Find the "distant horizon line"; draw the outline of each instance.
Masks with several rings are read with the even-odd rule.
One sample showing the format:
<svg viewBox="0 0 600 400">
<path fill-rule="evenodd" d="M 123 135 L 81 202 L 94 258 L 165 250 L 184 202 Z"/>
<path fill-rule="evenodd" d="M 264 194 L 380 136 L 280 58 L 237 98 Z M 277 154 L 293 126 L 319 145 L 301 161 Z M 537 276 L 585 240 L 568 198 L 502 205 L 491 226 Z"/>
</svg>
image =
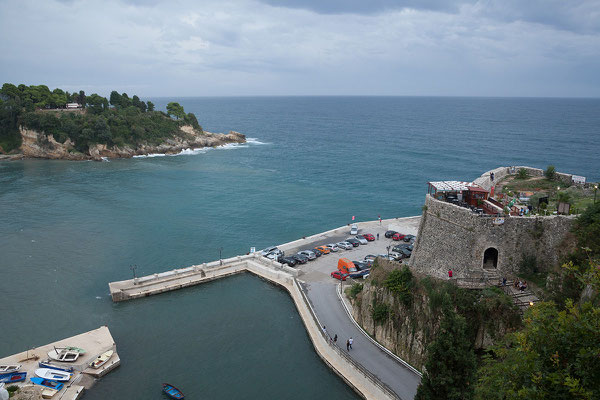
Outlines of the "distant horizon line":
<svg viewBox="0 0 600 400">
<path fill-rule="evenodd" d="M 169 95 L 142 95 L 143 97 L 150 98 L 236 98 L 277 97 L 386 97 L 390 98 L 394 97 L 415 98 L 471 98 L 494 99 L 555 99 L 596 100 L 600 99 L 600 95 L 596 97 L 592 96 L 498 96 L 456 95 L 363 95 L 359 94 L 347 95 L 329 95 L 309 94 L 297 95 L 293 94 L 287 95 L 260 95 L 187 95 L 183 96 Z"/>
</svg>

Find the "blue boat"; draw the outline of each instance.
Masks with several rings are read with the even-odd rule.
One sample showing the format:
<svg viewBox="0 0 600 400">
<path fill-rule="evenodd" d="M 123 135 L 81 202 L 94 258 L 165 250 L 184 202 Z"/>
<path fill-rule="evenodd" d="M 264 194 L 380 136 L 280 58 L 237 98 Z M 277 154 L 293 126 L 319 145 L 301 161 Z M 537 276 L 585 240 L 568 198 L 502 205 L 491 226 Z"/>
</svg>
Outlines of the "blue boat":
<svg viewBox="0 0 600 400">
<path fill-rule="evenodd" d="M 48 368 L 63 371 L 72 373 L 74 370 L 74 368 L 72 367 L 67 367 L 69 368 L 56 366 L 52 364 L 51 364 L 48 362 L 39 362 L 39 366 L 42 368 Z"/>
<path fill-rule="evenodd" d="M 0 375 L 0 382 L 7 383 L 11 383 L 23 381 L 26 379 L 27 372 L 12 372 L 14 373 L 9 373 Z"/>
<path fill-rule="evenodd" d="M 162 383 L 164 393 L 169 397 L 173 399 L 184 399 L 184 396 L 182 392 L 174 386 L 167 383 Z"/>
<path fill-rule="evenodd" d="M 59 391 L 64 387 L 63 383 L 61 383 L 54 381 L 38 377 L 34 377 L 29 379 L 34 384 L 38 385 L 58 390 Z"/>
</svg>

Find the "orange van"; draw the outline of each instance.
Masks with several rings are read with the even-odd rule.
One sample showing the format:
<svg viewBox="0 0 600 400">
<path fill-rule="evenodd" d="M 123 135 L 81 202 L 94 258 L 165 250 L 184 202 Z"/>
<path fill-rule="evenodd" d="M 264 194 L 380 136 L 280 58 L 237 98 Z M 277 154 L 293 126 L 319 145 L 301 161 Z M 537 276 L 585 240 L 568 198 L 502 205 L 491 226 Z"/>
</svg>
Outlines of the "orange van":
<svg viewBox="0 0 600 400">
<path fill-rule="evenodd" d="M 353 262 L 346 258 L 340 258 L 338 262 L 338 270 L 346 274 L 353 272 L 357 272 L 357 269 Z"/>
</svg>

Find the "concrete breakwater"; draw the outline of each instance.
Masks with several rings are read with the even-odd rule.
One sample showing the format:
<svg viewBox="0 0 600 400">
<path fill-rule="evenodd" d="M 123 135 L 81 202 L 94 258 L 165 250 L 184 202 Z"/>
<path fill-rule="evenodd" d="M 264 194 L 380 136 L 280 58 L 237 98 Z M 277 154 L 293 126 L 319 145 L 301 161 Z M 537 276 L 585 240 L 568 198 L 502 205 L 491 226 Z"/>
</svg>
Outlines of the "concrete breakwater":
<svg viewBox="0 0 600 400">
<path fill-rule="evenodd" d="M 368 399 L 398 399 L 399 397 L 375 376 L 359 364 L 354 361 L 340 349 L 332 343 L 322 330 L 320 323 L 306 295 L 303 291 L 297 278 L 299 271 L 288 267 L 283 267 L 278 263 L 267 259 L 255 253 L 250 255 L 242 256 L 190 267 L 109 284 L 112 298 L 116 302 L 139 298 L 174 290 L 210 281 L 235 274 L 249 272 L 265 279 L 285 289 L 291 296 L 317 353 L 330 368 L 343 379 L 359 394 Z"/>
</svg>

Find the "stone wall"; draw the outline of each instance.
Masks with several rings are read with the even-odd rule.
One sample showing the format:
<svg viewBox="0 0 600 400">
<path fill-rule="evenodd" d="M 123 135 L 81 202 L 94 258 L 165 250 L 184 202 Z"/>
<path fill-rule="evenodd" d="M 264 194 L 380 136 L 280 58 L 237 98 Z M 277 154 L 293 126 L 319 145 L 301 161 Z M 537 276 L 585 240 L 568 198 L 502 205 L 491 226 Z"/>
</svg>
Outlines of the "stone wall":
<svg viewBox="0 0 600 400">
<path fill-rule="evenodd" d="M 494 225 L 492 217 L 473 213 L 468 209 L 435 199 L 427 194 L 416 243 L 410 263 L 417 271 L 441 278 L 446 277 L 448 269 L 452 268 L 455 277 L 463 278 L 478 277 L 487 274 L 514 277 L 518 272 L 520 263 L 524 255 L 535 256 L 541 269 L 549 269 L 558 262 L 558 255 L 561 244 L 571 228 L 574 221 L 574 216 L 518 217 L 505 217 L 502 225 Z M 509 168 L 504 167 L 487 172 L 474 181 L 488 190 L 491 186 L 490 172 L 494 172 L 496 182 L 509 173 Z M 484 251 L 493 247 L 498 253 L 496 268 L 483 268 Z M 531 176 L 543 175 L 543 170 L 526 167 L 515 167 L 516 171 L 520 168 L 527 168 Z M 560 180 L 571 180 L 571 174 L 557 174 Z"/>
</svg>

